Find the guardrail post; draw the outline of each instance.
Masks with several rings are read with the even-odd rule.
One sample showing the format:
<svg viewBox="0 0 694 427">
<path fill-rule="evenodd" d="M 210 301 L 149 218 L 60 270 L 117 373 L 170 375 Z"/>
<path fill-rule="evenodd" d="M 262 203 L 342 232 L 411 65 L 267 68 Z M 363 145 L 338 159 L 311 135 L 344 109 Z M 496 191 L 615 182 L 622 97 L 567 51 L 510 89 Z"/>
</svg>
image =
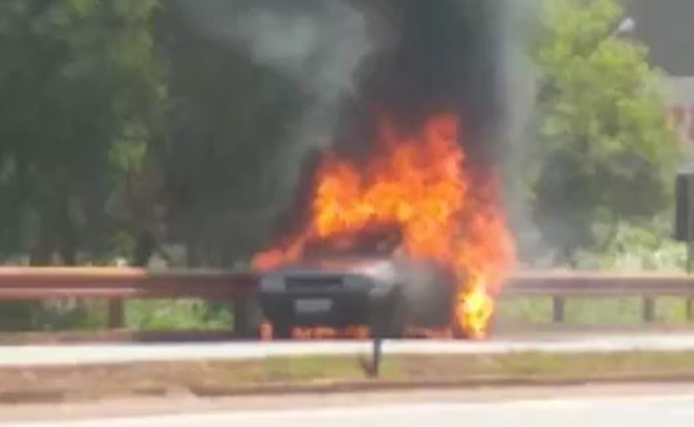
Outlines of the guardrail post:
<svg viewBox="0 0 694 427">
<path fill-rule="evenodd" d="M 238 337 L 249 337 L 250 333 L 250 327 L 249 310 L 247 298 L 237 297 L 232 302 L 232 312 L 234 328 L 234 334 Z"/>
<path fill-rule="evenodd" d="M 556 323 L 563 323 L 565 320 L 565 305 L 566 301 L 565 301 L 564 297 L 559 296 L 555 296 L 552 298 L 553 306 L 552 310 L 553 320 Z"/>
<path fill-rule="evenodd" d="M 643 321 L 647 323 L 652 323 L 655 319 L 655 302 L 654 298 L 650 297 L 644 297 L 642 307 L 642 311 Z"/>
<path fill-rule="evenodd" d="M 242 338 L 260 339 L 263 335 L 263 316 L 261 304 L 255 292 L 246 292 L 236 294 L 233 299 L 231 306 L 234 325 L 233 330 L 235 336 Z"/>
<path fill-rule="evenodd" d="M 124 327 L 124 306 L 123 301 L 118 299 L 119 300 L 108 300 L 108 327 L 111 329 L 120 329 Z"/>
</svg>

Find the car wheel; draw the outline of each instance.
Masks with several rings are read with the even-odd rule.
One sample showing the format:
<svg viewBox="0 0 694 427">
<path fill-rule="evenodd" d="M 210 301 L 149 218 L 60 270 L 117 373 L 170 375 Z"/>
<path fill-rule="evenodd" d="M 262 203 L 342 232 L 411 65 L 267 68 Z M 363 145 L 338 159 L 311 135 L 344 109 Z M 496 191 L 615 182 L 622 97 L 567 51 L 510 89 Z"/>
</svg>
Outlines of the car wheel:
<svg viewBox="0 0 694 427">
<path fill-rule="evenodd" d="M 376 312 L 372 314 L 370 321 L 370 332 L 372 337 L 377 337 L 389 339 L 396 339 L 404 337 L 406 331 L 407 305 L 404 297 L 400 294 L 396 294 L 385 304 L 377 308 Z"/>
<path fill-rule="evenodd" d="M 451 330 L 452 328 L 452 335 L 454 339 L 467 340 L 471 338 L 470 334 L 465 330 L 463 326 L 459 320 L 457 316 L 453 316 Z"/>
</svg>

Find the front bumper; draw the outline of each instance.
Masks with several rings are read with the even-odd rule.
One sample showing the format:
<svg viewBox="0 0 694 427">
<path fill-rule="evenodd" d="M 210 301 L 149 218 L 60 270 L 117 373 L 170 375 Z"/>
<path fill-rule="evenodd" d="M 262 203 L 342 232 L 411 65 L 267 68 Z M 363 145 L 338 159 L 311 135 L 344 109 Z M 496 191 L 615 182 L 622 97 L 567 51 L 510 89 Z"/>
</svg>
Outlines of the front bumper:
<svg viewBox="0 0 694 427">
<path fill-rule="evenodd" d="M 344 276 L 340 286 L 336 286 L 312 284 L 311 286 L 288 286 L 287 278 L 277 277 L 264 278 L 261 282 L 259 297 L 262 310 L 265 317 L 273 321 L 300 326 L 312 326 L 343 327 L 364 324 L 368 324 L 373 312 L 380 309 L 392 296 L 395 286 L 389 283 L 380 283 L 364 277 L 354 276 Z M 301 278 L 293 277 L 294 284 L 301 284 Z"/>
</svg>

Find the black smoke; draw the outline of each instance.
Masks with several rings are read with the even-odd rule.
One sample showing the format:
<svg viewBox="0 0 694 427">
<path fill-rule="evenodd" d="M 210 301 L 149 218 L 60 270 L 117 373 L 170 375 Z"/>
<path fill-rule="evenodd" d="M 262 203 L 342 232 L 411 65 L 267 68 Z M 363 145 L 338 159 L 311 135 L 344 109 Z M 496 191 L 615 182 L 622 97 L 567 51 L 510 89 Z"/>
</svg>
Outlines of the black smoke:
<svg viewBox="0 0 694 427">
<path fill-rule="evenodd" d="M 336 148 L 347 154 L 368 153 L 374 142 L 374 121 L 378 119 L 377 112 L 385 111 L 406 132 L 416 131 L 427 117 L 439 112 L 456 113 L 463 131 L 460 138 L 472 163 L 491 163 L 497 153 L 498 130 L 504 118 L 503 63 L 501 59 L 503 52 L 502 28 L 504 8 L 502 0 L 365 0 L 352 3 L 366 14 L 376 49 L 359 64 L 356 94 L 345 101 L 339 117 L 335 137 Z"/>
<path fill-rule="evenodd" d="M 504 47 L 509 42 L 505 28 L 509 6 L 523 0 L 178 0 L 186 20 L 201 33 L 241 50 L 255 61 L 285 74 L 313 101 L 305 108 L 307 112 L 295 135 L 287 135 L 287 152 L 272 164 L 268 163 L 263 169 L 281 176 L 275 180 L 281 190 L 276 198 L 277 208 L 280 212 L 278 235 L 285 235 L 305 220 L 313 185 L 312 172 L 320 162 L 320 150 L 335 150 L 347 157 L 361 157 L 369 154 L 377 144 L 374 128 L 379 112 L 386 112 L 404 132 L 416 132 L 428 117 L 439 112 L 454 113 L 460 121 L 460 139 L 470 163 L 483 169 L 496 167 L 505 151 L 500 137 L 507 114 L 508 98 L 503 82 L 506 71 Z M 273 124 L 264 121 L 257 126 L 267 127 Z"/>
</svg>

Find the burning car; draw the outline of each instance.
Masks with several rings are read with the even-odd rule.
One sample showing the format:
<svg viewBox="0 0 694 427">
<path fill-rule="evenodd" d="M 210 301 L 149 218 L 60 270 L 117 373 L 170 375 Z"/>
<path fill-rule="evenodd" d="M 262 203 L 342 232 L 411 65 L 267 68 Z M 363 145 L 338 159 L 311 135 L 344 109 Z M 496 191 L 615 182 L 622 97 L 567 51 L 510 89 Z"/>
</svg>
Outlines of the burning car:
<svg viewBox="0 0 694 427">
<path fill-rule="evenodd" d="M 370 323 L 386 335 L 401 336 L 404 326 L 447 325 L 453 334 L 479 338 L 485 335 L 494 310 L 494 298 L 502 286 L 515 258 L 515 246 L 506 222 L 500 195 L 500 185 L 493 171 L 469 163 L 460 140 L 459 120 L 453 115 L 443 114 L 430 117 L 417 132 L 399 129 L 384 119 L 376 136 L 375 149 L 368 157 L 352 158 L 332 151 L 318 158 L 293 212 L 299 212 L 297 225 L 282 233 L 269 249 L 256 254 L 252 265 L 261 272 L 261 297 L 265 313 L 278 336 L 289 336 L 293 326 L 326 324 L 341 325 Z"/>
<path fill-rule="evenodd" d="M 260 300 L 263 313 L 272 326 L 274 335 L 279 338 L 290 338 L 293 328 L 320 326 L 341 329 L 356 325 L 369 325 L 370 333 L 389 338 L 401 338 L 408 328 L 447 328 L 455 312 L 457 277 L 452 269 L 434 260 L 418 259 L 410 256 L 402 245 L 402 231 L 396 226 L 373 226 L 368 229 L 347 232 L 307 242 L 303 256 L 296 261 L 265 272 L 260 279 Z M 456 328 L 455 335 L 464 336 L 463 328 Z"/>
</svg>

